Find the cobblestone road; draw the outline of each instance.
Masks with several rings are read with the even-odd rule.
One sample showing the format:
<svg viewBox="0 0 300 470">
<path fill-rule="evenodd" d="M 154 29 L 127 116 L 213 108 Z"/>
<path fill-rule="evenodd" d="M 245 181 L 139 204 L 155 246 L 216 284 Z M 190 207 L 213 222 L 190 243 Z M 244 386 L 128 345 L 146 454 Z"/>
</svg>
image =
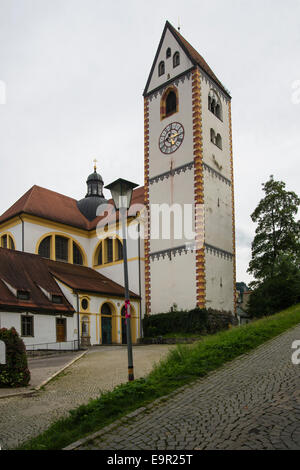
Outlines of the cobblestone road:
<svg viewBox="0 0 300 470">
<path fill-rule="evenodd" d="M 80 447 L 80 449 L 145 450 L 252 449 L 300 449 L 300 365 L 293 365 L 291 361 L 292 350 L 291 346 L 294 340 L 300 340 L 300 325 L 298 327 L 263 345 L 253 352 L 234 361 L 218 371 L 190 386 L 185 388 L 165 401 L 151 405 L 135 417 L 125 418 L 100 437 Z"/>
<path fill-rule="evenodd" d="M 60 376 L 51 382 L 43 389 L 33 396 L 2 398 L 0 402 L 0 446 L 4 449 L 14 449 L 19 444 L 47 429 L 52 422 L 68 414 L 68 411 L 100 395 L 102 391 L 111 389 L 128 379 L 127 347 L 112 346 L 110 347 L 94 348 L 70 367 Z M 171 347 L 164 345 L 135 346 L 133 350 L 135 371 L 136 378 L 146 375 L 151 369 L 154 363 L 160 360 L 168 351 Z M 55 360 L 50 358 L 49 365 Z"/>
</svg>

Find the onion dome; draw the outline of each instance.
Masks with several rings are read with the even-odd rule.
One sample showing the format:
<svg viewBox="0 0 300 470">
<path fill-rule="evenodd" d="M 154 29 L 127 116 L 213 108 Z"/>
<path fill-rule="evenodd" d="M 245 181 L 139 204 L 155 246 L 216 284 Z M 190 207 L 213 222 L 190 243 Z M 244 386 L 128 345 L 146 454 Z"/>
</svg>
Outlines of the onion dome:
<svg viewBox="0 0 300 470">
<path fill-rule="evenodd" d="M 84 199 L 77 202 L 77 205 L 81 213 L 90 221 L 94 220 L 97 216 L 97 210 L 99 206 L 107 202 L 103 194 L 103 189 L 104 183 L 101 175 L 97 173 L 96 163 L 94 167 L 94 172 L 88 176 L 86 183 L 87 183 L 87 193 Z"/>
</svg>

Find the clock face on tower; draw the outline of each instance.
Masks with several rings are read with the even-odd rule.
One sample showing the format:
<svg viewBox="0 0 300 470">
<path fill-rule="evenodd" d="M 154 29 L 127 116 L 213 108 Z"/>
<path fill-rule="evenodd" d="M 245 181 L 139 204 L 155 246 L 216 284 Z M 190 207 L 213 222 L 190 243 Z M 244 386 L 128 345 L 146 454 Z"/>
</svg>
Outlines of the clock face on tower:
<svg viewBox="0 0 300 470">
<path fill-rule="evenodd" d="M 167 154 L 171 154 L 175 152 L 181 145 L 183 141 L 184 137 L 184 130 L 183 125 L 177 122 L 173 122 L 168 125 L 162 132 L 159 139 L 159 147 L 162 153 Z"/>
</svg>

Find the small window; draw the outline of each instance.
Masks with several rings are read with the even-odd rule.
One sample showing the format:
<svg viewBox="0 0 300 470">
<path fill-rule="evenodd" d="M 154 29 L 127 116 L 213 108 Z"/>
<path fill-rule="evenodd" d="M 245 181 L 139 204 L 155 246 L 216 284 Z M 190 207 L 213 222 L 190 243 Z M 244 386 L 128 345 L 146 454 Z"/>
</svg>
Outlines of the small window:
<svg viewBox="0 0 300 470">
<path fill-rule="evenodd" d="M 173 57 L 173 66 L 174 68 L 180 65 L 180 55 L 178 51 L 176 52 L 175 53 Z"/>
<path fill-rule="evenodd" d="M 63 299 L 61 295 L 52 295 L 52 302 L 56 304 L 61 304 L 63 303 Z"/>
<path fill-rule="evenodd" d="M 77 245 L 73 241 L 73 264 L 79 265 L 83 265 L 83 259 L 81 251 Z"/>
<path fill-rule="evenodd" d="M 88 300 L 86 299 L 82 299 L 81 304 L 82 310 L 87 310 L 89 305 Z"/>
<path fill-rule="evenodd" d="M 21 336 L 26 337 L 33 337 L 34 335 L 34 317 L 32 316 L 22 315 L 21 318 Z"/>
<path fill-rule="evenodd" d="M 171 48 L 168 48 L 166 52 L 166 58 L 167 58 L 171 57 Z"/>
<path fill-rule="evenodd" d="M 165 71 L 165 65 L 164 61 L 161 61 L 159 64 L 158 71 L 158 75 L 160 76 L 164 75 Z"/>
<path fill-rule="evenodd" d="M 28 291 L 22 290 L 18 290 L 17 293 L 17 298 L 20 300 L 29 300 L 30 298 L 30 293 Z"/>
<path fill-rule="evenodd" d="M 50 235 L 43 240 L 42 241 L 39 246 L 38 253 L 41 256 L 45 258 L 50 259 L 50 253 L 51 239 Z"/>
</svg>

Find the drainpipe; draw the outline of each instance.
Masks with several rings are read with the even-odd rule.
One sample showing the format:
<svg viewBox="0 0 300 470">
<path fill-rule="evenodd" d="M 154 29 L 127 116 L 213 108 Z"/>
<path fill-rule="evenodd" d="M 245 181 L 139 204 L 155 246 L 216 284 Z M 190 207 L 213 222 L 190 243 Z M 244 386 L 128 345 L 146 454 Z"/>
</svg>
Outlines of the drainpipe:
<svg viewBox="0 0 300 470">
<path fill-rule="evenodd" d="M 78 293 L 76 293 L 77 299 L 77 322 L 78 338 L 78 351 L 80 348 L 80 316 L 79 309 L 80 311 L 79 306 L 79 297 Z"/>
<path fill-rule="evenodd" d="M 140 238 L 140 224 L 138 224 L 138 235 L 139 233 L 138 240 L 138 260 L 139 278 L 139 286 L 140 304 L 140 336 L 143 337 L 142 317 L 142 301 L 141 294 L 142 296 L 141 289 L 141 257 Z"/>
<path fill-rule="evenodd" d="M 24 252 L 24 222 L 21 216 L 19 216 L 20 219 L 22 223 L 22 252 Z"/>
</svg>

